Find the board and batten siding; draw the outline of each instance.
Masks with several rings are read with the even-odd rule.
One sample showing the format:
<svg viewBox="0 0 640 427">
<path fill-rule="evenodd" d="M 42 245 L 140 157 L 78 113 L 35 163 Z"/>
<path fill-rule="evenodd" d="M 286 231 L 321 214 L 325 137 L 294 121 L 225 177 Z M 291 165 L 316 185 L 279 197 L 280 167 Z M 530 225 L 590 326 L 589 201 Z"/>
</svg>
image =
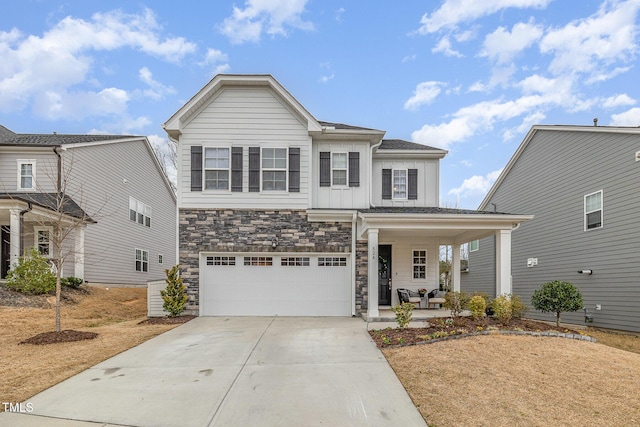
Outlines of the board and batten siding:
<svg viewBox="0 0 640 427">
<path fill-rule="evenodd" d="M 53 148 L 26 148 L 2 147 L 0 150 L 0 192 L 22 192 L 23 190 L 18 189 L 18 160 L 35 160 L 36 164 L 35 175 L 35 190 L 39 192 L 55 192 L 57 183 L 57 160 L 56 156 L 53 152 Z"/>
<path fill-rule="evenodd" d="M 536 215 L 533 220 L 525 223 L 512 234 L 512 260 L 513 290 L 529 305 L 532 293 L 548 280 L 568 280 L 579 288 L 583 296 L 584 304 L 594 316 L 594 326 L 640 332 L 640 196 L 638 191 L 640 180 L 640 163 L 635 160 L 635 153 L 640 150 L 640 135 L 631 133 L 538 130 L 489 202 L 495 203 L 498 211 Z M 603 190 L 603 228 L 584 231 L 584 195 Z M 583 311 L 573 313 L 563 313 L 563 320 L 573 323 L 583 323 Z M 548 320 L 554 317 L 531 310 L 528 315 Z M 530 258 L 537 258 L 539 265 L 529 268 L 526 261 Z M 475 274 L 475 256 L 472 252 L 470 277 Z M 592 269 L 594 275 L 583 275 L 577 270 Z M 601 305 L 601 310 L 595 311 L 595 304 Z M 490 249 L 481 245 L 480 252 Z"/>
<path fill-rule="evenodd" d="M 313 153 L 312 157 L 315 163 L 312 168 L 313 173 L 312 196 L 312 208 L 346 209 L 369 208 L 368 200 L 369 190 L 369 166 L 368 157 L 369 155 L 369 142 L 319 142 L 313 144 Z M 339 153 L 348 153 L 355 152 L 359 153 L 359 182 L 358 186 L 320 186 L 320 152 Z M 331 169 L 331 156 L 328 162 Z"/>
<path fill-rule="evenodd" d="M 180 208 L 213 208 L 218 207 L 248 209 L 255 208 L 271 208 L 275 206 L 291 209 L 307 209 L 310 205 L 310 174 L 311 138 L 308 133 L 306 124 L 280 100 L 273 90 L 265 87 L 251 88 L 226 87 L 222 89 L 219 94 L 185 125 L 180 138 L 178 157 L 180 161 L 178 183 L 181 190 L 179 204 Z M 205 190 L 201 191 L 191 191 L 191 146 L 214 147 L 243 147 L 243 192 Z M 296 147 L 300 149 L 300 192 L 283 191 L 261 192 L 249 192 L 249 147 L 274 148 L 287 148 Z"/>
<path fill-rule="evenodd" d="M 65 165 L 72 168 L 69 190 L 70 196 L 98 223 L 87 225 L 85 231 L 85 278 L 88 282 L 144 285 L 148 281 L 165 277 L 164 270 L 176 264 L 176 205 L 151 152 L 143 140 L 103 144 L 72 148 L 64 152 Z M 129 196 L 151 207 L 151 228 L 129 220 Z M 135 248 L 148 251 L 149 255 L 148 273 L 135 271 Z M 158 255 L 163 255 L 163 264 L 158 264 Z"/>
<path fill-rule="evenodd" d="M 374 206 L 392 206 L 423 207 L 438 206 L 439 202 L 438 197 L 439 191 L 438 187 L 439 183 L 439 159 L 399 159 L 387 160 L 374 158 L 372 164 L 373 171 L 372 178 L 372 201 Z M 413 200 L 382 200 L 382 169 L 417 169 L 417 199 Z"/>
</svg>

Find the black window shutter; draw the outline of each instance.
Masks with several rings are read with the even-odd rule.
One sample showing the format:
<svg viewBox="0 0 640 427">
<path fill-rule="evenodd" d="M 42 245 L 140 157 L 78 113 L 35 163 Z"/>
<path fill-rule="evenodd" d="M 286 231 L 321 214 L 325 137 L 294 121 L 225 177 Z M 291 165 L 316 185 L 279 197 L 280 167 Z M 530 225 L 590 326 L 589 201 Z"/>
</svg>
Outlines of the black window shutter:
<svg viewBox="0 0 640 427">
<path fill-rule="evenodd" d="M 202 191 L 202 169 L 203 165 L 202 154 L 202 146 L 191 146 L 191 191 Z"/>
<path fill-rule="evenodd" d="M 249 147 L 249 192 L 260 192 L 260 147 Z"/>
<path fill-rule="evenodd" d="M 293 148 L 289 148 L 289 192 L 300 192 L 300 148 L 295 147 Z"/>
<path fill-rule="evenodd" d="M 320 187 L 329 187 L 331 184 L 331 177 L 330 152 L 320 152 Z"/>
<path fill-rule="evenodd" d="M 349 152 L 348 170 L 349 182 L 349 187 L 359 187 L 360 182 L 360 178 L 359 165 L 360 167 L 359 158 L 359 152 Z"/>
<path fill-rule="evenodd" d="M 392 173 L 391 169 L 382 169 L 382 200 L 390 200 L 392 197 Z"/>
<path fill-rule="evenodd" d="M 408 169 L 408 200 L 417 200 L 418 196 L 417 197 L 418 191 L 417 192 L 418 183 L 418 169 Z"/>
<path fill-rule="evenodd" d="M 231 164 L 231 191 L 236 192 L 243 192 L 243 147 L 232 147 Z"/>
</svg>

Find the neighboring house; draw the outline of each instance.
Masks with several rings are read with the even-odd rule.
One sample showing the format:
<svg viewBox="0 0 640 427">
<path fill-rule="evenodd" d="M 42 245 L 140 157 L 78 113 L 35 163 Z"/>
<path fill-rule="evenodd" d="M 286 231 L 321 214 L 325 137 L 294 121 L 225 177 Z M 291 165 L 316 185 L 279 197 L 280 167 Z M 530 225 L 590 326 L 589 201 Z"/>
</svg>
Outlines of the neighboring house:
<svg viewBox="0 0 640 427">
<path fill-rule="evenodd" d="M 556 280 L 569 281 L 578 287 L 583 295 L 584 305 L 593 316 L 593 326 L 640 332 L 640 226 L 638 222 L 640 215 L 640 128 L 580 126 L 533 126 L 481 204 L 479 208 L 531 213 L 536 217 L 512 233 L 512 257 L 513 291 L 529 305 L 533 292 L 546 282 Z M 492 236 L 472 243 L 469 255 L 469 273 L 462 276 L 462 289 L 466 291 L 481 291 L 493 294 L 494 275 L 489 265 L 494 261 L 494 242 Z M 584 311 L 563 314 L 562 320 L 573 323 L 584 323 Z M 544 315 L 531 309 L 527 316 L 550 320 L 554 315 Z"/>
<path fill-rule="evenodd" d="M 282 86 L 270 75 L 217 75 L 165 123 L 164 128 L 177 145 L 178 165 L 179 256 L 189 295 L 189 309 L 201 315 L 271 315 L 348 316 L 360 313 L 377 318 L 379 307 L 398 303 L 396 288 L 438 288 L 438 245 L 452 244 L 457 251 L 464 242 L 496 234 L 501 245 L 497 290 L 509 293 L 510 235 L 512 228 L 529 217 L 519 215 L 438 208 L 440 160 L 447 154 L 444 150 L 401 140 L 384 139 L 384 131 L 317 120 Z M 459 268 L 454 273 L 454 288 L 460 277 Z"/>
<path fill-rule="evenodd" d="M 175 195 L 146 137 L 136 136 L 36 134 L 17 134 L 0 125 L 0 222 L 1 238 L 0 253 L 1 279 L 5 278 L 9 269 L 28 248 L 35 246 L 47 257 L 65 256 L 62 276 L 77 276 L 89 282 L 120 284 L 144 284 L 148 281 L 164 277 L 164 269 L 175 264 L 176 252 L 176 206 Z M 55 223 L 61 224 L 70 232 L 57 252 L 51 238 Z"/>
</svg>

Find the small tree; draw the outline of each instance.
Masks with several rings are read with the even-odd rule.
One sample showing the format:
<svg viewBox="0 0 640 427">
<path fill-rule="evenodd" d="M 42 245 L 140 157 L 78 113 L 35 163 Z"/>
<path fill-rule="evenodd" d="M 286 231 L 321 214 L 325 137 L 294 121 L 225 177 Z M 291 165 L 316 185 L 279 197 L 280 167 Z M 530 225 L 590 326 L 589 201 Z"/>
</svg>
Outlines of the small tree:
<svg viewBox="0 0 640 427">
<path fill-rule="evenodd" d="M 563 281 L 553 281 L 543 284 L 539 290 L 534 291 L 531 300 L 533 307 L 537 310 L 544 312 L 551 312 L 556 313 L 556 324 L 559 328 L 561 312 L 568 312 L 581 310 L 583 306 L 583 302 L 581 293 L 574 285 L 569 282 Z"/>
<path fill-rule="evenodd" d="M 19 258 L 17 265 L 9 271 L 6 283 L 7 287 L 23 293 L 36 294 L 44 294 L 56 289 L 56 276 L 52 271 L 47 259 L 39 253 L 37 249 L 31 248 L 28 254 Z"/>
<path fill-rule="evenodd" d="M 186 293 L 186 287 L 183 283 L 183 281 L 179 274 L 180 265 L 175 265 L 169 270 L 165 270 L 167 287 L 160 292 L 164 302 L 163 305 L 164 310 L 168 312 L 170 317 L 176 317 L 181 314 L 184 310 L 188 300 L 188 297 Z"/>
<path fill-rule="evenodd" d="M 468 304 L 470 298 L 468 294 L 464 292 L 448 292 L 445 296 L 445 302 L 443 306 L 451 311 L 452 317 L 456 318 L 467 308 Z"/>
</svg>

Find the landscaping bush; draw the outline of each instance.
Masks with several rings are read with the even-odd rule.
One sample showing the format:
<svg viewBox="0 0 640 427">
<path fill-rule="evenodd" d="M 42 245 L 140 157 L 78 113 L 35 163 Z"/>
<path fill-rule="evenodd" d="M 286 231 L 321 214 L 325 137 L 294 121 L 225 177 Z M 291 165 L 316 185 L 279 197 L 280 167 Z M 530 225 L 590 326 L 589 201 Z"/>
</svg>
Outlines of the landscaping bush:
<svg viewBox="0 0 640 427">
<path fill-rule="evenodd" d="M 448 292 L 445 296 L 445 303 L 442 305 L 446 308 L 450 310 L 453 317 L 459 317 L 462 311 L 466 309 L 470 298 L 468 294 L 464 292 Z"/>
<path fill-rule="evenodd" d="M 512 317 L 518 319 L 522 318 L 527 311 L 528 311 L 528 307 L 524 304 L 520 296 L 516 295 L 511 295 L 511 305 Z"/>
<path fill-rule="evenodd" d="M 62 278 L 61 279 L 61 285 L 67 287 L 75 289 L 77 289 L 84 283 L 83 279 L 71 276 L 68 277 Z"/>
<path fill-rule="evenodd" d="M 561 312 L 577 311 L 583 308 L 583 302 L 581 293 L 572 283 L 564 281 L 552 281 L 544 284 L 532 294 L 531 302 L 534 308 L 539 311 L 556 313 L 556 326 L 559 327 Z"/>
<path fill-rule="evenodd" d="M 493 316 L 501 322 L 507 324 L 508 324 L 512 317 L 512 303 L 508 295 L 500 295 L 493 300 L 492 304 L 492 308 L 494 313 Z"/>
<path fill-rule="evenodd" d="M 186 287 L 183 283 L 183 281 L 179 274 L 180 265 L 175 265 L 169 270 L 165 270 L 167 287 L 160 292 L 164 302 L 163 305 L 164 310 L 168 312 L 168 317 L 176 317 L 182 313 L 186 306 L 188 299 L 186 292 Z"/>
<path fill-rule="evenodd" d="M 55 289 L 56 285 L 56 277 L 51 268 L 47 259 L 39 253 L 37 249 L 32 248 L 27 255 L 20 257 L 17 264 L 9 272 L 7 276 L 6 286 L 11 289 L 21 292 L 31 294 L 45 294 Z"/>
<path fill-rule="evenodd" d="M 487 304 L 483 297 L 479 295 L 474 295 L 470 300 L 468 304 L 469 309 L 474 319 L 480 319 L 484 316 Z"/>
<path fill-rule="evenodd" d="M 396 318 L 396 322 L 398 323 L 399 328 L 403 329 L 410 323 L 414 307 L 414 303 L 404 302 L 400 304 L 392 307 L 391 309 L 395 314 Z"/>
</svg>

